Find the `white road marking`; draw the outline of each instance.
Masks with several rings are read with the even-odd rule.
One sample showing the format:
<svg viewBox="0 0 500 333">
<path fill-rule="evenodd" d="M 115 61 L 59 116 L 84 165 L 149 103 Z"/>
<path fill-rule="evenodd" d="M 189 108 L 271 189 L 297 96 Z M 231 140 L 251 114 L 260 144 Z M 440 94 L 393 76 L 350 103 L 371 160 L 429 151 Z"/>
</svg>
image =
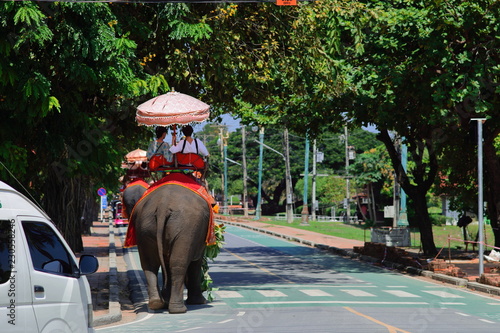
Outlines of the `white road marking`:
<svg viewBox="0 0 500 333">
<path fill-rule="evenodd" d="M 469 315 L 464 313 L 456 312 L 456 314 L 467 317 L 471 316 Z"/>
<path fill-rule="evenodd" d="M 489 323 L 494 324 L 495 322 L 488 320 L 484 319 L 480 319 L 478 320 L 482 321 L 486 323 Z"/>
<path fill-rule="evenodd" d="M 322 290 L 316 289 L 306 289 L 304 290 L 298 290 L 301 292 L 309 296 L 316 297 L 326 296 L 330 296 L 331 297 L 332 295 Z"/>
<path fill-rule="evenodd" d="M 267 305 L 290 304 L 354 304 L 365 305 L 369 304 L 374 305 L 372 304 L 383 305 L 427 305 L 430 303 L 424 302 L 392 302 L 370 301 L 267 301 L 263 302 L 238 302 L 239 305 Z"/>
<path fill-rule="evenodd" d="M 420 296 L 413 294 L 410 293 L 405 291 L 397 290 L 382 290 L 385 292 L 398 297 L 412 297 L 419 298 Z"/>
<path fill-rule="evenodd" d="M 362 290 L 358 290 L 350 289 L 349 290 L 345 289 L 341 290 L 341 291 L 353 296 L 360 297 L 374 297 L 376 296 L 372 294 Z"/>
<path fill-rule="evenodd" d="M 139 320 L 130 322 L 123 324 L 101 328 L 98 327 L 94 329 L 97 331 L 99 331 L 109 329 L 114 329 L 114 328 L 126 326 L 139 323 L 140 322 L 145 321 L 149 319 L 155 315 L 149 313 L 144 317 Z"/>
<path fill-rule="evenodd" d="M 440 302 L 441 305 L 466 305 L 466 303 L 458 302 Z"/>
<path fill-rule="evenodd" d="M 235 291 L 226 291 L 218 290 L 220 291 L 216 291 L 216 294 L 223 299 L 228 298 L 243 298 L 243 295 Z"/>
<path fill-rule="evenodd" d="M 463 298 L 463 296 L 458 295 L 450 293 L 445 291 L 437 290 L 433 290 L 431 291 L 427 290 L 423 292 L 443 298 Z"/>
<path fill-rule="evenodd" d="M 279 291 L 275 290 L 258 290 L 256 291 L 266 297 L 287 297 L 287 295 Z"/>
<path fill-rule="evenodd" d="M 196 330 L 204 328 L 202 327 L 193 327 L 191 328 L 185 329 L 183 330 L 179 330 L 175 332 L 186 332 Z"/>
</svg>

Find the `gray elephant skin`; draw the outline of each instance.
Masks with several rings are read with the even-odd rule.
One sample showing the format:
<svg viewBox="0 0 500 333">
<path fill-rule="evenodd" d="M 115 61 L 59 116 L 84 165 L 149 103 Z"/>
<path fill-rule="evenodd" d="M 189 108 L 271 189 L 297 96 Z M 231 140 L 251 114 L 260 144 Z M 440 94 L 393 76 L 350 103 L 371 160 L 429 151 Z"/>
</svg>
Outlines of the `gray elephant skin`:
<svg viewBox="0 0 500 333">
<path fill-rule="evenodd" d="M 205 304 L 206 300 L 202 293 L 201 286 L 202 276 L 201 267 L 210 217 L 210 207 L 203 198 L 191 190 L 182 186 L 174 184 L 170 184 L 165 186 L 161 186 L 144 196 L 137 204 L 132 213 L 131 219 L 135 225 L 137 244 L 142 268 L 145 274 L 149 298 L 148 306 L 152 310 L 168 308 L 169 313 L 185 313 L 187 309 L 183 300 L 184 285 L 188 290 L 186 304 Z M 160 267 L 162 268 L 163 284 L 160 291 L 158 280 L 158 272 Z"/>
<path fill-rule="evenodd" d="M 139 200 L 145 192 L 149 186 L 144 180 L 138 180 L 131 183 L 127 186 L 123 192 L 123 200 L 124 217 L 129 218 L 135 205 Z"/>
</svg>

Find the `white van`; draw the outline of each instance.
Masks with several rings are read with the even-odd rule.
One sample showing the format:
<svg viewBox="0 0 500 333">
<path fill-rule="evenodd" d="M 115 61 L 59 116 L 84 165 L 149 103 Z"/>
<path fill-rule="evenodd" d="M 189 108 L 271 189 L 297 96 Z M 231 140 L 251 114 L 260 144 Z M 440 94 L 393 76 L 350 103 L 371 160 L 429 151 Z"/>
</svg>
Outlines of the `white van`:
<svg viewBox="0 0 500 333">
<path fill-rule="evenodd" d="M 76 257 L 48 216 L 28 199 L 8 185 L 0 181 L 0 329 L 1 333 L 12 332 L 41 332 L 45 333 L 60 332 L 96 332 L 92 327 L 92 301 L 88 279 L 83 275 L 94 273 L 99 266 L 95 256 L 83 255 L 77 265 Z"/>
</svg>

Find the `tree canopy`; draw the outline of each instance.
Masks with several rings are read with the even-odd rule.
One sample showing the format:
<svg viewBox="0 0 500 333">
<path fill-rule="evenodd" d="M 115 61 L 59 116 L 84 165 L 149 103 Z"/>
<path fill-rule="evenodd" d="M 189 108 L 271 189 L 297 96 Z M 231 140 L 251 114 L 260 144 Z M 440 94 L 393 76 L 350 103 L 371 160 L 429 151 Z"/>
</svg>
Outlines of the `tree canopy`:
<svg viewBox="0 0 500 333">
<path fill-rule="evenodd" d="M 435 253 L 425 195 L 437 179 L 461 184 L 460 189 L 473 194 L 463 196 L 464 206 L 472 206 L 471 199 L 477 187 L 473 186 L 475 144 L 470 140 L 472 119 L 484 116 L 484 156 L 488 213 L 496 232 L 496 246 L 500 240 L 500 194 L 499 163 L 495 143 L 500 127 L 498 88 L 500 65 L 498 40 L 500 5 L 499 1 L 356 1 L 320 0 L 280 7 L 270 3 L 86 3 L 64 2 L 0 2 L 0 30 L 6 38 L 0 41 L 0 108 L 2 115 L 0 138 L 1 178 L 8 180 L 12 174 L 38 197 L 66 235 L 78 235 L 81 217 L 91 218 L 92 212 L 84 212 L 95 206 L 92 194 L 98 186 L 116 187 L 121 159 L 126 152 L 144 146 L 150 131 L 134 123 L 135 107 L 143 101 L 172 89 L 189 94 L 212 105 L 212 119 L 226 112 L 238 116 L 243 124 L 290 130 L 297 137 L 321 140 L 325 133 L 338 133 L 346 125 L 352 128 L 374 123 L 388 152 L 398 179 L 417 213 L 415 222 L 420 228 L 425 253 Z M 280 157 L 266 167 L 268 182 L 280 183 Z M 399 139 L 408 146 L 411 168 L 404 170 L 396 145 Z M 280 147 L 279 135 L 266 134 L 266 140 Z M 303 139 L 291 148 L 294 155 L 303 149 Z M 342 164 L 333 158 L 329 167 L 336 169 Z M 71 244 L 77 250 L 81 244 L 75 236 Z M 281 195 L 275 191 L 269 198 L 276 201 Z M 64 213 L 59 207 L 69 207 Z"/>
</svg>

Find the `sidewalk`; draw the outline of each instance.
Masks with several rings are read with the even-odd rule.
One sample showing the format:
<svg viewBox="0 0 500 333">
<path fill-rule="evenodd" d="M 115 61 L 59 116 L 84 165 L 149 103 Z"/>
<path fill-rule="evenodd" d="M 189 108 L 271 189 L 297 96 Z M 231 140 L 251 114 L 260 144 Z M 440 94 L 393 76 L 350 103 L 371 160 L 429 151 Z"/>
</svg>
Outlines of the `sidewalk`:
<svg viewBox="0 0 500 333">
<path fill-rule="evenodd" d="M 136 311 L 128 295 L 127 267 L 124 261 L 120 239 L 115 233 L 118 229 L 114 227 L 112 223 L 107 221 L 103 223 L 94 221 L 91 231 L 91 235 L 83 235 L 84 251 L 77 255 L 86 254 L 91 254 L 97 257 L 100 266 L 97 272 L 87 277 L 91 288 L 94 320 L 94 327 L 112 324 L 118 322 L 126 322 L 133 321 L 136 317 Z M 296 242 L 330 252 L 334 254 L 379 264 L 379 259 L 361 255 L 353 251 L 354 247 L 364 246 L 364 242 L 337 237 L 291 227 L 269 224 L 264 222 L 230 216 L 216 215 L 216 219 L 225 224 L 237 226 Z M 399 264 L 387 262 L 381 263 L 386 267 L 400 270 L 427 278 L 467 288 L 473 291 L 483 292 L 492 295 L 500 296 L 500 288 L 474 282 L 478 271 L 478 264 L 477 260 L 454 262 L 454 264 L 462 269 L 467 273 L 473 274 L 470 279 L 458 278 L 410 267 L 403 267 Z M 485 263 L 485 267 L 492 266 Z"/>
<path fill-rule="evenodd" d="M 91 229 L 91 235 L 82 235 L 84 250 L 78 256 L 82 254 L 92 254 L 99 260 L 99 270 L 93 274 L 87 276 L 91 290 L 93 309 L 93 326 L 96 327 L 115 323 L 123 320 L 125 310 L 128 318 L 133 309 L 133 305 L 130 301 L 128 295 L 128 289 L 127 268 L 122 255 L 120 238 L 115 235 L 116 228 L 114 227 L 111 219 L 106 219 L 105 222 L 93 222 Z M 133 320 L 129 318 L 127 321 Z"/>
</svg>

